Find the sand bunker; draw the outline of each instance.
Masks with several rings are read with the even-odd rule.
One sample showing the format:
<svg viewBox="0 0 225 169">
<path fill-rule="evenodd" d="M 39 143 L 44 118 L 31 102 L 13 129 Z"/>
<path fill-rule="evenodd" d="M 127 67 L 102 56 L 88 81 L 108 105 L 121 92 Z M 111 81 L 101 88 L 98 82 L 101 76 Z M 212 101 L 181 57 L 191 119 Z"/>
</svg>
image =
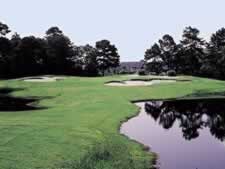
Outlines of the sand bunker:
<svg viewBox="0 0 225 169">
<path fill-rule="evenodd" d="M 66 78 L 58 76 L 50 76 L 52 77 L 48 76 L 50 77 L 46 76 L 42 76 L 44 77 L 31 77 L 23 79 L 23 81 L 30 82 L 54 82 L 58 80 L 62 80 Z"/>
<path fill-rule="evenodd" d="M 124 76 L 127 77 L 131 79 L 132 78 L 142 78 L 143 77 L 153 79 L 159 79 L 174 80 L 178 80 L 183 78 L 179 76 L 169 76 L 163 75 L 165 76 L 155 75 L 147 75 L 141 76 L 137 74 L 133 74 L 132 75 L 128 75 Z"/>
<path fill-rule="evenodd" d="M 123 81 L 119 82 L 121 81 L 115 82 L 110 82 L 105 85 L 110 86 L 148 86 L 157 84 L 166 83 L 174 83 L 177 81 L 175 80 L 154 80 L 148 81 L 134 80 L 136 81 L 132 80 L 127 80 L 129 81 Z"/>
</svg>

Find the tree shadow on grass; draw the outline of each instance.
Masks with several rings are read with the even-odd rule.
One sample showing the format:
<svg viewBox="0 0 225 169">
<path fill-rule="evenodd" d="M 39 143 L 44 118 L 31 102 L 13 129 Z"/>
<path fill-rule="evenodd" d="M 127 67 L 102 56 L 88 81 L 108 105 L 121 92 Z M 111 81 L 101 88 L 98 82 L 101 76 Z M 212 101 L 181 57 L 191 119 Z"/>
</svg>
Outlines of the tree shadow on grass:
<svg viewBox="0 0 225 169">
<path fill-rule="evenodd" d="M 26 89 L 22 88 L 15 88 L 5 87 L 1 87 L 0 90 L 0 95 L 5 94 L 9 94 L 13 92 L 24 90 Z"/>
<path fill-rule="evenodd" d="M 217 92 L 216 91 L 214 92 L 210 92 L 207 90 L 197 90 L 191 94 L 189 94 L 183 97 L 183 98 L 194 97 L 216 97 L 214 98 L 219 97 L 225 97 L 225 91 L 221 91 Z"/>
<path fill-rule="evenodd" d="M 11 94 L 11 93 L 16 91 L 25 90 L 24 88 L 11 88 L 5 87 L 7 88 L 0 88 L 0 112 L 3 111 L 23 111 L 36 110 L 45 109 L 48 107 L 44 107 L 38 106 L 39 101 L 45 99 L 49 99 L 53 97 L 17 97 L 9 95 Z"/>
</svg>

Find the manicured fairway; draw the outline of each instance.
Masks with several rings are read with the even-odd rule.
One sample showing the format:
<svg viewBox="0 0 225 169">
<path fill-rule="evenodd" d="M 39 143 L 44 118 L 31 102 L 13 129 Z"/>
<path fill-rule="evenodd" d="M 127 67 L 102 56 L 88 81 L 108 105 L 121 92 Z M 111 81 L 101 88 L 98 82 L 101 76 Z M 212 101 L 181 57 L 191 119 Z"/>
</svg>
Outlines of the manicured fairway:
<svg viewBox="0 0 225 169">
<path fill-rule="evenodd" d="M 1 81 L 0 86 L 2 87 L 21 88 L 25 89 L 13 93 L 14 96 L 52 96 L 41 101 L 39 105 L 48 108 L 40 110 L 17 112 L 0 112 L 0 169 L 53 169 L 62 167 L 67 168 L 79 168 L 92 169 L 83 163 L 90 163 L 93 169 L 111 169 L 115 168 L 120 169 L 146 169 L 150 167 L 153 155 L 143 151 L 143 146 L 134 142 L 119 134 L 119 127 L 121 122 L 134 115 L 138 112 L 138 108 L 129 101 L 157 98 L 173 98 L 192 94 L 193 93 L 202 94 L 219 93 L 225 90 L 225 82 L 200 78 L 186 77 L 193 80 L 189 82 L 179 82 L 168 84 L 159 84 L 151 86 L 139 87 L 119 87 L 105 86 L 104 83 L 108 81 L 129 79 L 127 76 L 112 76 L 114 77 L 94 78 L 68 77 L 64 80 L 53 82 L 26 82 L 19 80 L 15 80 Z M 77 164 L 80 159 L 81 164 Z"/>
</svg>

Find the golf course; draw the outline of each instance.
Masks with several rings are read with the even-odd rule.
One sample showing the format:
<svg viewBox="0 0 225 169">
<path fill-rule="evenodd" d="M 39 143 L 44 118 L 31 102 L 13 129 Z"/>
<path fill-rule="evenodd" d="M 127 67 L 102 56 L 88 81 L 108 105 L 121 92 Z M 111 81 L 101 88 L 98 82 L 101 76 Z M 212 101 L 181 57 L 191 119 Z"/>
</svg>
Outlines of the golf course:
<svg viewBox="0 0 225 169">
<path fill-rule="evenodd" d="M 22 79 L 5 80 L 1 80 L 0 87 L 2 90 L 7 89 L 11 91 L 6 94 L 2 92 L 1 97 L 5 96 L 19 98 L 35 98 L 38 100 L 31 104 L 37 109 L 17 110 L 0 110 L 0 168 L 3 169 L 115 169 L 152 169 L 158 156 L 154 153 L 146 151 L 146 147 L 120 134 L 119 129 L 122 123 L 138 114 L 138 107 L 133 104 L 134 101 L 156 99 L 167 99 L 184 97 L 201 98 L 213 98 L 224 97 L 225 89 L 225 81 L 187 76 L 181 76 L 177 78 L 184 79 L 173 83 L 159 83 L 147 86 L 111 86 L 105 85 L 107 82 L 129 80 L 134 77 L 128 76 L 117 76 L 97 77 L 92 78 L 65 76 L 59 80 L 42 82 L 40 81 L 26 81 Z M 141 79 L 157 79 L 157 76 L 142 76 Z"/>
</svg>

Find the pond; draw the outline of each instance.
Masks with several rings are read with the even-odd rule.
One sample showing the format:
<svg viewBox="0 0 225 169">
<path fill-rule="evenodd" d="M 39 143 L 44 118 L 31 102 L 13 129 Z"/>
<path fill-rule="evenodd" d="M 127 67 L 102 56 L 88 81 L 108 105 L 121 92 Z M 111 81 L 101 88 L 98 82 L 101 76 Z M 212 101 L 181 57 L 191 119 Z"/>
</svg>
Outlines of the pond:
<svg viewBox="0 0 225 169">
<path fill-rule="evenodd" d="M 124 123 L 121 127 L 121 133 L 141 143 L 150 147 L 150 151 L 157 153 L 158 157 L 158 165 L 160 169 L 225 169 L 225 99 L 203 99 L 199 100 L 195 99 L 196 100 L 173 100 L 153 101 L 138 103 L 135 104 L 140 107 L 140 114 Z"/>
</svg>

